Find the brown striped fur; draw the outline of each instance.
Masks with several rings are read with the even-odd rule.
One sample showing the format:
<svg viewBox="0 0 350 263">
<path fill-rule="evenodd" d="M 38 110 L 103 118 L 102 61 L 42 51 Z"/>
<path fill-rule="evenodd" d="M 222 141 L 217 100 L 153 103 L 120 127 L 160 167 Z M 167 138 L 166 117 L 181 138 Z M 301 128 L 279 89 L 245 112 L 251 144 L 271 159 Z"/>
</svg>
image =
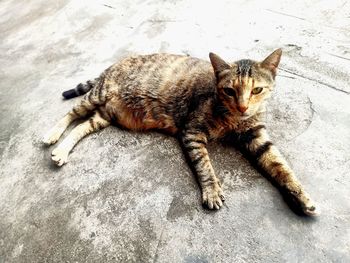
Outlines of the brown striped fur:
<svg viewBox="0 0 350 263">
<path fill-rule="evenodd" d="M 276 72 L 282 51 L 278 49 L 261 62 L 249 60 L 240 60 L 233 63 L 227 63 L 215 54 L 210 53 L 210 62 L 192 57 L 166 54 L 158 54 L 130 57 L 113 65 L 103 72 L 100 77 L 85 84 L 79 84 L 77 88 L 63 93 L 64 97 L 69 98 L 86 93 L 83 98 L 44 138 L 44 143 L 55 144 L 67 127 L 76 119 L 91 116 L 88 120 L 77 126 L 52 152 L 52 160 L 60 166 L 67 162 L 69 152 L 80 139 L 93 132 L 108 126 L 113 122 L 128 129 L 143 131 L 154 129 L 161 130 L 179 137 L 192 166 L 197 174 L 202 193 L 203 202 L 209 209 L 218 209 L 222 206 L 224 199 L 220 183 L 212 167 L 206 147 L 209 141 L 226 138 L 237 144 L 254 159 L 256 164 L 267 173 L 279 188 L 285 189 L 298 204 L 304 213 L 310 215 L 315 214 L 315 207 L 288 165 L 277 149 L 269 139 L 261 117 L 265 108 L 264 102 L 274 88 Z"/>
</svg>

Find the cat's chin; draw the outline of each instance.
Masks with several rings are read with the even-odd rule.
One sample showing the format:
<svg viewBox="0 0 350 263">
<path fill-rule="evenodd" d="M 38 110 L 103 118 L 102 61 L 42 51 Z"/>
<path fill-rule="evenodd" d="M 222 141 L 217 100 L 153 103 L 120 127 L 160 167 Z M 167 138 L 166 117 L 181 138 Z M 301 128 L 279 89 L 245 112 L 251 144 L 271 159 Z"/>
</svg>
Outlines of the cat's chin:
<svg viewBox="0 0 350 263">
<path fill-rule="evenodd" d="M 240 115 L 237 117 L 241 120 L 245 120 L 250 118 L 251 117 L 253 116 L 249 114 L 243 114 L 245 115 Z"/>
</svg>

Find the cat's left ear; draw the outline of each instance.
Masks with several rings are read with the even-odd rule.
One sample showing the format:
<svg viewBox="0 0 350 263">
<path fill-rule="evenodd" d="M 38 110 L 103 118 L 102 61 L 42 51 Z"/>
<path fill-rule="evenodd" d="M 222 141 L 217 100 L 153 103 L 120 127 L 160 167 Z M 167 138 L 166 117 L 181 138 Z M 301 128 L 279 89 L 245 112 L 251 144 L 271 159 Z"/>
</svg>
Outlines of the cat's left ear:
<svg viewBox="0 0 350 263">
<path fill-rule="evenodd" d="M 210 52 L 209 55 L 210 60 L 214 70 L 216 76 L 218 76 L 219 73 L 225 70 L 227 70 L 231 69 L 231 66 L 227 63 L 221 58 L 217 55 L 213 53 Z"/>
<path fill-rule="evenodd" d="M 276 74 L 277 68 L 280 62 L 281 57 L 282 53 L 282 49 L 280 48 L 271 53 L 267 58 L 263 59 L 265 60 L 261 63 L 261 66 L 269 70 L 273 73 L 273 76 L 277 75 Z"/>
</svg>

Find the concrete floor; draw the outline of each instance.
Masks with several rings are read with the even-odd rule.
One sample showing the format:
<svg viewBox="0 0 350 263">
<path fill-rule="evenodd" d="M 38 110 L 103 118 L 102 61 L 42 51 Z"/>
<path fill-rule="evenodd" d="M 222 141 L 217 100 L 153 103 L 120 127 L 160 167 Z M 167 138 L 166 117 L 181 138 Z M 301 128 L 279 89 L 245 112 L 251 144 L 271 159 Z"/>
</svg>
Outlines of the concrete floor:
<svg viewBox="0 0 350 263">
<path fill-rule="evenodd" d="M 278 262 L 350 262 L 350 158 L 350 78 L 350 3 L 344 0 L 326 1 L 200 1 L 177 0 L 171 1 L 151 0 L 135 1 L 1 0 L 0 5 L 0 126 L 0 152 L 1 156 L 0 193 L 0 262 Z M 209 149 L 214 168 L 221 179 L 226 196 L 226 206 L 218 212 L 205 211 L 200 204 L 200 192 L 175 139 L 155 133 L 138 134 L 110 127 L 83 140 L 70 156 L 70 162 L 59 170 L 50 161 L 51 148 L 45 148 L 41 143 L 42 135 L 73 106 L 75 101 L 62 101 L 61 92 L 85 80 L 98 76 L 101 71 L 125 55 L 137 53 L 167 52 L 185 54 L 207 59 L 210 50 L 229 60 L 248 58 L 261 59 L 279 46 L 284 50 L 277 87 L 269 105 L 267 118 L 271 136 L 289 161 L 297 175 L 318 205 L 322 215 L 315 219 L 297 216 L 290 210 L 274 187 L 257 173 L 237 151 L 213 143 Z"/>
</svg>

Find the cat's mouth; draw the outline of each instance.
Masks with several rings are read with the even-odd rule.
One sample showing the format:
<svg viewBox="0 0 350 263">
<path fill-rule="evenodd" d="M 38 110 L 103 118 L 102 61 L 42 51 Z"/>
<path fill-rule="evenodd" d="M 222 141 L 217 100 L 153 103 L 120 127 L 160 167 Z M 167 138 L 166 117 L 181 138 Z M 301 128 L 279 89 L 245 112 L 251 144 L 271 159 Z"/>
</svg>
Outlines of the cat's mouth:
<svg viewBox="0 0 350 263">
<path fill-rule="evenodd" d="M 238 117 L 242 120 L 245 120 L 251 117 L 251 115 L 249 114 L 242 114 Z"/>
<path fill-rule="evenodd" d="M 252 116 L 252 115 L 246 112 L 242 113 L 240 112 L 237 114 L 239 119 L 243 120 L 247 119 Z"/>
</svg>

